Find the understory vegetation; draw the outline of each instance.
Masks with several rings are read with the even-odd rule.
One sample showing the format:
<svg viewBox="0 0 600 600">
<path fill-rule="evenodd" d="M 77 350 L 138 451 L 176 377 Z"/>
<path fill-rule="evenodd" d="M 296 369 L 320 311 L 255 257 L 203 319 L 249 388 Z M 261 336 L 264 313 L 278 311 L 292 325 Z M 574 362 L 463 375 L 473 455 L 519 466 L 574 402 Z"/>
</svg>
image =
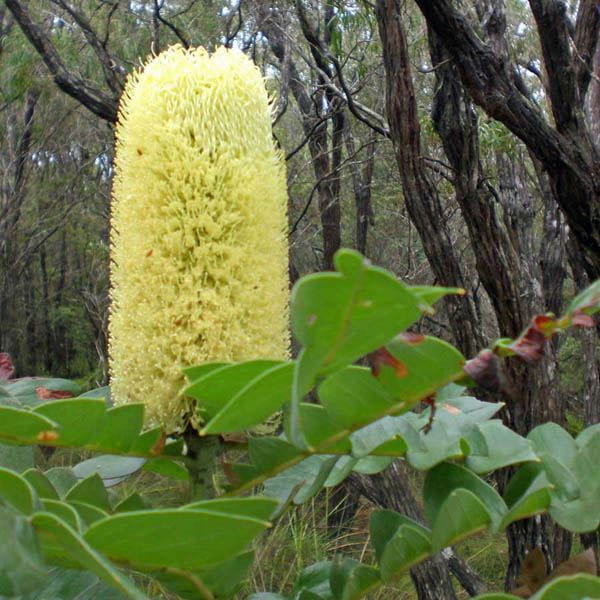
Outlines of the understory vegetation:
<svg viewBox="0 0 600 600">
<path fill-rule="evenodd" d="M 598 530 L 600 522 L 600 369 L 596 316 L 600 306 L 600 12 L 597 0 L 209 0 L 0 0 L 0 597 L 24 600 L 165 599 L 337 600 L 405 598 L 431 600 L 463 598 L 556 600 L 600 597 Z"/>
</svg>

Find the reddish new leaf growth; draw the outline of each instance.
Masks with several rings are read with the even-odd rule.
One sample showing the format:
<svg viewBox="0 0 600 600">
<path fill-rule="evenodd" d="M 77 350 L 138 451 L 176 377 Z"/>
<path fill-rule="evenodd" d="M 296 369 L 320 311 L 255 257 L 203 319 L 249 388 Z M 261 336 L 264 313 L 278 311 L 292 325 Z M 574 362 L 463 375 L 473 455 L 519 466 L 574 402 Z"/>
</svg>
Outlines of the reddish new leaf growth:
<svg viewBox="0 0 600 600">
<path fill-rule="evenodd" d="M 554 329 L 553 326 L 556 322 L 554 318 L 543 315 L 539 315 L 533 318 L 527 330 L 514 342 L 509 347 L 521 358 L 527 362 L 537 362 L 544 356 L 546 340 L 552 335 Z"/>
<path fill-rule="evenodd" d="M 53 431 L 43 431 L 37 434 L 37 440 L 42 443 L 46 442 L 50 442 L 55 441 L 59 438 L 59 434 L 57 432 Z"/>
<path fill-rule="evenodd" d="M 11 358 L 9 354 L 2 352 L 0 355 L 0 380 L 7 380 L 12 378 L 15 373 L 15 369 Z"/>
<path fill-rule="evenodd" d="M 571 322 L 572 326 L 587 327 L 595 327 L 596 323 L 593 317 L 584 313 L 580 310 L 576 310 L 572 316 Z"/>
<path fill-rule="evenodd" d="M 491 350 L 487 349 L 482 351 L 474 358 L 466 362 L 463 368 L 464 372 L 479 386 L 487 391 L 496 392 L 506 391 L 506 379 L 503 372 L 500 360 Z"/>
<path fill-rule="evenodd" d="M 44 400 L 59 399 L 70 398 L 74 396 L 73 392 L 62 390 L 51 390 L 47 388 L 43 387 L 36 387 L 35 390 L 37 395 L 39 399 Z"/>
<path fill-rule="evenodd" d="M 408 371 L 405 365 L 390 353 L 385 347 L 382 347 L 367 355 L 367 359 L 371 368 L 372 374 L 377 377 L 381 372 L 381 367 L 384 365 L 389 366 L 393 368 L 397 377 L 402 378 L 408 376 Z"/>
<path fill-rule="evenodd" d="M 426 435 L 430 431 L 432 427 L 435 414 L 437 409 L 435 397 L 431 395 L 422 400 L 422 402 L 430 407 L 430 412 L 428 422 L 423 426 L 422 430 Z"/>
<path fill-rule="evenodd" d="M 150 450 L 150 454 L 156 456 L 161 454 L 165 446 L 167 438 L 166 434 L 163 432 L 160 437 L 154 445 Z"/>
<path fill-rule="evenodd" d="M 417 333 L 406 332 L 399 335 L 398 338 L 399 338 L 406 343 L 412 345 L 417 345 L 421 343 L 425 340 L 425 336 Z"/>
</svg>

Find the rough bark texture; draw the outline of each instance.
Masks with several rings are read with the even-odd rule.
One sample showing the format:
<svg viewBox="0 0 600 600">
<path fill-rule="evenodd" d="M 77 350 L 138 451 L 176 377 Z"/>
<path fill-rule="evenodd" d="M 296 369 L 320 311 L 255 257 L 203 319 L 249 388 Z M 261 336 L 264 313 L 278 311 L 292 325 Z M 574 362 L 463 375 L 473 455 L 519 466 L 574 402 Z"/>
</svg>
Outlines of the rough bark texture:
<svg viewBox="0 0 600 600">
<path fill-rule="evenodd" d="M 368 230 L 369 226 L 374 224 L 374 216 L 371 204 L 371 184 L 373 176 L 375 160 L 375 137 L 376 133 L 372 131 L 369 145 L 368 143 L 366 150 L 367 156 L 362 167 L 351 167 L 351 174 L 355 200 L 356 212 L 356 249 L 364 255 L 367 255 L 367 244 Z M 353 157 L 357 160 L 358 155 L 355 145 L 354 138 L 348 122 L 344 134 L 348 156 Z"/>
<path fill-rule="evenodd" d="M 285 21 L 280 13 L 265 2 L 259 2 L 257 6 L 260 29 L 268 40 L 271 50 L 278 60 L 288 79 L 289 85 L 302 116 L 302 127 L 306 137 L 314 171 L 323 236 L 323 269 L 333 269 L 333 255 L 341 245 L 341 217 L 339 199 L 340 184 L 339 172 L 343 142 L 344 120 L 343 109 L 338 98 L 325 97 L 324 87 L 318 89 L 313 100 L 305 86 L 303 79 L 290 55 L 289 41 L 285 35 L 286 26 Z M 330 148 L 327 123 L 330 118 L 333 122 L 332 141 Z M 320 114 L 325 99 L 331 113 Z M 305 35 L 310 36 L 310 24 L 305 24 Z"/>
<path fill-rule="evenodd" d="M 547 74 L 550 82 L 548 91 L 557 127 L 550 126 L 538 108 L 522 93 L 509 62 L 478 37 L 473 27 L 450 0 L 415 0 L 431 29 L 437 34 L 452 57 L 473 100 L 492 117 L 502 122 L 518 137 L 522 140 L 546 168 L 557 200 L 578 243 L 586 271 L 592 280 L 600 277 L 600 158 L 591 141 L 591 135 L 584 118 L 570 46 L 564 3 L 553 0 L 531 0 L 530 5 L 538 26 Z M 600 18 L 596 13 L 593 18 Z"/>
<path fill-rule="evenodd" d="M 66 68 L 57 50 L 42 28 L 32 20 L 25 3 L 14 0 L 6 0 L 6 5 L 21 28 L 24 34 L 37 51 L 46 65 L 58 87 L 99 117 L 110 122 L 116 122 L 117 116 L 119 96 L 118 90 L 114 90 L 112 96 L 91 86 Z M 112 85 L 118 85 L 118 76 L 112 70 L 109 63 L 102 63 L 112 74 L 109 79 Z"/>
<path fill-rule="evenodd" d="M 390 132 L 403 185 L 403 196 L 408 213 L 420 236 L 423 247 L 438 284 L 460 287 L 466 287 L 460 264 L 451 241 L 446 218 L 435 186 L 431 180 L 422 159 L 420 129 L 405 32 L 401 20 L 401 2 L 397 0 L 378 0 L 376 11 L 383 52 L 386 75 L 386 103 Z M 483 347 L 483 340 L 472 301 L 467 297 L 450 296 L 446 304 L 450 323 L 456 344 L 466 356 L 473 356 L 479 348 Z"/>
<path fill-rule="evenodd" d="M 476 114 L 461 78 L 461 73 L 436 32 L 430 29 L 429 37 L 431 54 L 437 82 L 432 118 L 453 171 L 457 201 L 461 209 L 475 253 L 477 271 L 494 307 L 501 335 L 517 336 L 533 315 L 550 310 L 559 311 L 564 277 L 563 261 L 565 244 L 565 229 L 557 212 L 552 190 L 548 184 L 542 188 L 546 211 L 543 246 L 538 260 L 533 237 L 534 201 L 525 183 L 524 157 L 516 150 L 510 158 L 501 152 L 496 155 L 498 189 L 493 188 L 481 170 Z M 533 426 L 549 420 L 559 422 L 563 419 L 563 404 L 559 392 L 554 347 L 550 347 L 546 355 L 538 365 L 529 367 L 517 361 L 509 361 L 509 370 L 515 395 L 506 412 L 506 419 L 512 428 L 525 436 Z M 524 554 L 535 544 L 544 547 L 549 565 L 555 565 L 569 556 L 571 535 L 553 525 L 545 518 L 519 522 L 509 529 L 509 565 L 506 584 L 508 588 L 513 587 Z M 496 56 L 506 60 L 508 50 L 504 36 L 506 21 L 501 0 L 490 0 L 481 7 L 485 18 L 483 25 Z M 541 166 L 537 164 L 540 182 L 547 183 L 547 175 Z M 511 473 L 500 474 L 499 483 L 503 488 Z"/>
</svg>

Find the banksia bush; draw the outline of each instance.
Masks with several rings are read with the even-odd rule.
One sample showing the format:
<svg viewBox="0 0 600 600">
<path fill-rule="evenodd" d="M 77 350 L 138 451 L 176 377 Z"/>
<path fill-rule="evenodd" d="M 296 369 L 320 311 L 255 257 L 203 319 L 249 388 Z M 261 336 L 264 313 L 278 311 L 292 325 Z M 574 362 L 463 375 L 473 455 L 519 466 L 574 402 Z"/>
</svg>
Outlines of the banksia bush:
<svg viewBox="0 0 600 600">
<path fill-rule="evenodd" d="M 148 425 L 161 425 L 169 432 L 181 430 L 191 408 L 180 394 L 184 381 L 181 368 L 205 361 L 236 361 L 254 358 L 285 358 L 288 354 L 287 200 L 284 167 L 280 153 L 275 149 L 271 129 L 271 105 L 259 70 L 239 51 L 220 49 L 210 56 L 203 49 L 187 50 L 175 46 L 150 61 L 130 77 L 121 101 L 117 134 L 111 228 L 111 275 L 110 360 L 111 390 L 116 403 L 145 402 Z"/>
</svg>

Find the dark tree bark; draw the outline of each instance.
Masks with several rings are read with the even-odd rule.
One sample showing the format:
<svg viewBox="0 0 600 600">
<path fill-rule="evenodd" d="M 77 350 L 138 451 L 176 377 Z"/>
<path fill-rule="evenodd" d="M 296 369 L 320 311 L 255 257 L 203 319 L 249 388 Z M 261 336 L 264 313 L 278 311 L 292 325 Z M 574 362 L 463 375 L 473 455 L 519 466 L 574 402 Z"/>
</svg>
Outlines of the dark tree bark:
<svg viewBox="0 0 600 600">
<path fill-rule="evenodd" d="M 356 249 L 364 255 L 367 255 L 367 244 L 368 230 L 374 223 L 374 216 L 371 204 L 371 185 L 373 176 L 375 160 L 375 139 L 376 133 L 371 130 L 370 142 L 366 147 L 367 156 L 362 169 L 351 167 L 351 174 L 355 200 L 356 212 Z M 349 157 L 354 157 L 358 161 L 358 156 L 354 141 L 354 138 L 348 122 L 346 126 L 344 133 L 347 151 Z"/>
<path fill-rule="evenodd" d="M 121 84 L 118 75 L 114 72 L 115 64 L 108 62 L 110 57 L 103 55 L 101 61 L 106 78 L 113 93 L 108 94 L 91 86 L 66 68 L 57 50 L 44 30 L 32 20 L 26 4 L 17 0 L 5 0 L 6 5 L 19 25 L 24 34 L 37 51 L 46 65 L 58 87 L 99 117 L 112 123 L 116 123 Z M 87 27 L 83 29 L 86 38 L 93 34 L 86 21 L 80 18 Z M 95 45 L 95 51 L 101 52 Z"/>
<path fill-rule="evenodd" d="M 530 5 L 538 26 L 544 61 L 549 82 L 548 91 L 556 126 L 550 125 L 536 105 L 523 93 L 508 61 L 479 39 L 472 26 L 451 0 L 415 0 L 431 29 L 437 34 L 452 57 L 473 100 L 491 116 L 505 124 L 515 135 L 521 139 L 544 166 L 548 173 L 556 199 L 579 245 L 586 271 L 592 280 L 600 277 L 600 156 L 591 141 L 591 135 L 585 119 L 570 44 L 569 30 L 564 3 L 553 0 L 531 0 Z M 597 20 L 600 16 L 595 12 L 590 18 Z"/>
<path fill-rule="evenodd" d="M 408 213 L 419 234 L 431 268 L 439 284 L 466 288 L 460 264 L 452 245 L 445 215 L 435 186 L 430 178 L 422 157 L 419 121 L 405 33 L 401 21 L 401 2 L 397 0 L 378 0 L 376 11 L 383 52 L 386 75 L 386 103 L 390 132 L 403 185 L 403 195 Z M 469 297 L 449 296 L 446 303 L 452 332 L 457 345 L 466 356 L 472 356 L 484 345 L 483 338 L 472 302 Z"/>
<path fill-rule="evenodd" d="M 431 54 L 438 84 L 433 106 L 433 122 L 442 140 L 447 157 L 453 169 L 456 194 L 475 254 L 478 274 L 492 302 L 501 335 L 517 336 L 533 315 L 550 310 L 559 311 L 564 273 L 565 230 L 557 213 L 553 194 L 549 186 L 543 186 L 543 198 L 546 204 L 543 246 L 538 260 L 533 238 L 534 204 L 525 182 L 524 159 L 518 153 L 510 158 L 500 153 L 496 157 L 499 184 L 496 191 L 482 172 L 479 155 L 477 119 L 468 94 L 462 83 L 459 70 L 435 31 L 429 30 Z M 515 361 L 508 362 L 516 402 L 509 403 L 506 419 L 513 429 L 524 435 L 534 426 L 548 420 L 559 422 L 563 419 L 563 404 L 558 383 L 555 357 L 556 347 L 551 346 L 542 361 L 532 368 Z M 572 535 L 543 518 L 519 522 L 509 529 L 509 565 L 506 584 L 508 588 L 513 588 L 524 554 L 534 545 L 543 546 L 549 565 L 554 566 L 569 556 Z M 504 37 L 506 22 L 501 1 L 493 0 L 486 5 L 484 28 L 497 56 L 508 57 L 507 47 Z M 537 164 L 540 183 L 546 183 L 546 172 Z M 504 486 L 511 471 L 499 475 L 500 488 Z"/>
<path fill-rule="evenodd" d="M 21 124 L 9 116 L 8 131 L 10 139 L 6 141 L 9 148 L 10 170 L 7 170 L 0 192 L 0 351 L 15 354 L 15 342 L 12 330 L 16 300 L 15 292 L 18 281 L 19 270 L 25 266 L 17 255 L 15 244 L 10 241 L 14 238 L 22 213 L 22 207 L 25 197 L 26 166 L 30 151 L 36 106 L 39 94 L 31 91 L 26 94 Z M 15 357 L 18 362 L 19 357 Z"/>
<path fill-rule="evenodd" d="M 323 237 L 323 269 L 333 269 L 333 256 L 341 245 L 341 217 L 339 199 L 340 184 L 339 173 L 343 143 L 344 121 L 343 107 L 339 98 L 326 94 L 322 74 L 318 74 L 319 85 L 313 99 L 306 89 L 304 81 L 291 57 L 289 45 L 285 32 L 286 24 L 282 14 L 265 2 L 259 2 L 257 6 L 260 29 L 268 40 L 271 50 L 278 60 L 286 76 L 291 90 L 302 116 L 302 125 L 311 157 L 316 184 Z M 305 21 L 303 30 L 308 39 L 313 39 L 317 35 L 312 31 L 309 22 Z M 327 122 L 331 119 L 333 124 L 331 148 L 329 143 Z M 327 105 L 328 112 L 322 115 L 322 106 Z M 318 49 L 314 49 L 313 55 L 319 57 Z"/>
</svg>

